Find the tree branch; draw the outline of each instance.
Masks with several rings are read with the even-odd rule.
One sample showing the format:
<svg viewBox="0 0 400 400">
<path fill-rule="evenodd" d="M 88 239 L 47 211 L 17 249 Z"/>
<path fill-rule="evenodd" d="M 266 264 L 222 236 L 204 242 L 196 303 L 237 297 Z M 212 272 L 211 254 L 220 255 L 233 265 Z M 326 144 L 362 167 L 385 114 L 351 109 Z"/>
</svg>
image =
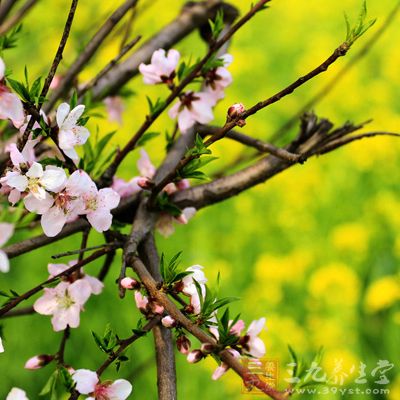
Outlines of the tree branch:
<svg viewBox="0 0 400 400">
<path fill-rule="evenodd" d="M 174 350 L 174 342 L 171 330 L 166 328 L 160 324 L 156 324 L 153 329 L 154 340 L 156 353 L 157 371 L 158 400 L 177 400 L 176 374 L 176 366 Z M 160 262 L 153 234 L 149 234 L 144 240 L 139 248 L 139 253 L 144 261 L 147 268 L 157 283 L 161 283 L 162 279 L 159 268 Z"/>
<path fill-rule="evenodd" d="M 90 60 L 107 37 L 118 23 L 125 15 L 129 10 L 137 4 L 137 0 L 127 0 L 119 7 L 113 13 L 100 28 L 91 39 L 75 61 L 69 68 L 61 81 L 59 86 L 53 92 L 44 108 L 46 113 L 47 112 L 52 109 L 58 99 L 62 97 L 69 89 L 72 85 L 75 78 Z"/>
<path fill-rule="evenodd" d="M 163 306 L 167 313 L 189 332 L 197 338 L 203 343 L 209 343 L 217 345 L 217 343 L 214 338 L 199 328 L 199 326 L 191 322 L 175 305 L 167 296 L 164 292 L 158 290 L 156 281 L 152 277 L 140 259 L 136 257 L 129 258 L 130 263 L 149 293 L 151 297 L 155 299 L 159 304 Z M 246 368 L 241 365 L 239 361 L 230 354 L 228 350 L 223 350 L 216 354 L 237 373 L 240 375 L 246 384 L 250 383 L 261 390 L 272 398 L 278 400 L 287 399 L 289 393 L 282 393 L 272 388 L 267 384 L 261 381 L 258 376 L 250 373 Z"/>
<path fill-rule="evenodd" d="M 27 0 L 21 8 L 19 9 L 8 19 L 0 26 L 0 35 L 4 35 L 5 34 L 11 29 L 18 24 L 35 4 L 36 4 L 38 0 Z M 13 0 L 14 3 L 17 0 Z"/>
</svg>

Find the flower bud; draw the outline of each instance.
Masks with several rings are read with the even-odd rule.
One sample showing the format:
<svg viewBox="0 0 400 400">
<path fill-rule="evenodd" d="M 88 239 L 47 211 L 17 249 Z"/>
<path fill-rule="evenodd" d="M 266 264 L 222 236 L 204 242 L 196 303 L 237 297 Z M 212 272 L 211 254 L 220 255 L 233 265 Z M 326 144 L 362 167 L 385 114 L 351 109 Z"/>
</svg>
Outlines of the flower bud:
<svg viewBox="0 0 400 400">
<path fill-rule="evenodd" d="M 137 308 L 143 313 L 146 313 L 147 311 L 147 307 L 149 302 L 147 297 L 142 295 L 140 292 L 141 291 L 135 291 L 135 300 Z"/>
<path fill-rule="evenodd" d="M 216 347 L 215 346 L 214 344 L 210 343 L 203 343 L 201 346 L 201 352 L 206 355 L 214 352 Z"/>
<path fill-rule="evenodd" d="M 25 364 L 24 368 L 30 370 L 34 370 L 39 369 L 45 366 L 51 362 L 54 358 L 54 356 L 50 355 L 38 355 L 29 359 Z"/>
<path fill-rule="evenodd" d="M 184 335 L 181 335 L 177 338 L 176 343 L 178 351 L 182 353 L 183 354 L 188 354 L 190 349 L 191 343 L 189 339 Z"/>
<path fill-rule="evenodd" d="M 184 213 L 181 214 L 177 217 L 175 218 L 177 222 L 184 225 L 188 224 L 188 220 Z"/>
<path fill-rule="evenodd" d="M 124 277 L 120 282 L 121 287 L 125 289 L 130 290 L 139 289 L 141 285 L 140 284 L 137 280 L 134 279 L 129 277 Z"/>
<path fill-rule="evenodd" d="M 162 325 L 167 328 L 172 328 L 176 326 L 176 323 L 175 319 L 168 315 L 161 319 L 161 321 Z"/>
<path fill-rule="evenodd" d="M 163 306 L 158 304 L 157 302 L 153 301 L 150 304 L 151 309 L 154 314 L 157 314 L 162 315 L 164 312 L 164 308 Z"/>
<path fill-rule="evenodd" d="M 230 121 L 235 119 L 238 117 L 246 110 L 244 105 L 241 103 L 237 103 L 233 105 L 228 109 L 227 118 L 227 120 Z M 240 119 L 236 122 L 239 127 L 243 127 L 246 123 L 245 119 Z"/>
<path fill-rule="evenodd" d="M 196 363 L 203 359 L 204 357 L 204 355 L 201 350 L 197 349 L 192 351 L 187 355 L 187 361 L 190 363 Z"/>
<path fill-rule="evenodd" d="M 188 179 L 183 179 L 176 182 L 176 186 L 178 190 L 182 190 L 186 189 L 190 187 L 190 183 Z"/>
<path fill-rule="evenodd" d="M 139 177 L 137 181 L 137 185 L 143 189 L 146 190 L 150 190 L 153 186 L 153 182 L 149 179 L 145 177 Z"/>
</svg>

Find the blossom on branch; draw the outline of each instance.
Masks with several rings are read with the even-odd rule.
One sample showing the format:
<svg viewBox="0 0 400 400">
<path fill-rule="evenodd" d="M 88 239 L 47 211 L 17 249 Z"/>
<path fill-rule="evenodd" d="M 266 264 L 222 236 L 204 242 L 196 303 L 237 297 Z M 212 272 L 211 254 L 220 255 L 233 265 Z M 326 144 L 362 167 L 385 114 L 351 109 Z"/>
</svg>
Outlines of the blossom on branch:
<svg viewBox="0 0 400 400">
<path fill-rule="evenodd" d="M 233 80 L 231 74 L 226 67 L 228 67 L 233 62 L 233 57 L 229 54 L 225 54 L 219 58 L 223 65 L 212 69 L 208 71 L 205 75 L 205 91 L 213 97 L 216 102 L 220 100 L 225 96 L 224 92 L 225 88 L 231 84 Z"/>
<path fill-rule="evenodd" d="M 54 288 L 45 288 L 43 296 L 36 300 L 34 304 L 34 310 L 40 314 L 53 316 L 51 322 L 55 331 L 62 331 L 68 327 L 77 328 L 80 322 L 80 313 L 84 305 L 90 296 L 91 292 L 91 288 L 89 284 L 83 280 L 79 279 L 73 283 L 61 282 Z"/>
<path fill-rule="evenodd" d="M 100 382 L 96 372 L 85 369 L 77 369 L 72 375 L 72 379 L 76 384 L 76 389 L 80 394 L 91 395 L 86 400 L 126 400 L 132 391 L 132 387 L 131 383 L 124 379 L 119 379 L 113 382 L 111 381 Z"/>
<path fill-rule="evenodd" d="M 79 157 L 74 147 L 85 144 L 90 135 L 90 134 L 87 128 L 78 124 L 81 117 L 85 109 L 85 105 L 79 105 L 70 111 L 70 105 L 66 103 L 61 103 L 57 110 L 56 118 L 59 129 L 58 138 L 59 146 L 68 157 L 74 161 L 78 161 Z"/>
<path fill-rule="evenodd" d="M 4 62 L 0 57 L 0 119 L 5 120 L 10 119 L 16 128 L 20 128 L 24 122 L 25 116 L 22 103 L 18 96 L 15 94 L 10 92 L 9 88 L 4 84 L 5 70 L 5 66 Z"/>
<path fill-rule="evenodd" d="M 190 91 L 180 95 L 179 99 L 171 108 L 167 114 L 173 119 L 178 119 L 178 124 L 180 131 L 184 134 L 197 123 L 206 124 L 214 120 L 213 109 L 216 103 L 214 96 L 206 92 L 196 92 Z"/>
<path fill-rule="evenodd" d="M 6 400 L 29 400 L 27 396 L 25 391 L 21 389 L 15 387 L 11 389 L 6 398 Z"/>
<path fill-rule="evenodd" d="M 180 53 L 174 49 L 170 49 L 167 54 L 164 49 L 159 49 L 154 52 L 151 59 L 151 63 L 146 65 L 147 64 L 141 63 L 139 66 L 139 71 L 143 76 L 143 80 L 145 84 L 155 84 L 164 83 L 170 85 L 172 85 L 176 74 L 175 70 L 179 62 L 180 57 Z"/>
<path fill-rule="evenodd" d="M 0 223 L 0 247 L 2 246 L 10 239 L 14 232 L 14 225 L 10 223 Z M 5 273 L 9 271 L 9 261 L 8 257 L 6 253 L 0 249 L 0 271 Z"/>
</svg>

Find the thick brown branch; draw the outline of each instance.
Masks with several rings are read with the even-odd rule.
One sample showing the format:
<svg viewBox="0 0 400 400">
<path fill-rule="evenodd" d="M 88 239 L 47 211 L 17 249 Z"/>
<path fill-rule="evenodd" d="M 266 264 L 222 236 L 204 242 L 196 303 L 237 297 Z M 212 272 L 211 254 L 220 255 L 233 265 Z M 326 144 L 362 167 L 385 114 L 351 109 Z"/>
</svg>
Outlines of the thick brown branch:
<svg viewBox="0 0 400 400">
<path fill-rule="evenodd" d="M 158 400 L 173 400 L 177 399 L 176 375 L 176 369 L 173 336 L 171 330 L 166 328 L 160 324 L 153 327 L 154 340 L 156 353 L 157 371 Z M 149 234 L 144 240 L 139 248 L 139 253 L 149 271 L 158 284 L 162 279 L 159 268 L 160 261 L 153 234 Z"/>
<path fill-rule="evenodd" d="M 97 83 L 93 88 L 93 94 L 95 99 L 99 99 L 111 94 L 116 94 L 124 84 L 137 74 L 140 63 L 145 63 L 149 62 L 154 51 L 160 48 L 168 49 L 198 28 L 208 24 L 208 19 L 213 19 L 220 8 L 226 4 L 220 0 L 207 0 L 209 1 L 191 2 L 184 6 L 180 15 L 169 24 L 162 29 L 154 36 L 147 41 L 128 59 L 114 68 Z M 232 6 L 229 11 L 232 13 Z M 232 17 L 236 17 L 237 14 Z"/>
<path fill-rule="evenodd" d="M 3 23 L 3 22 L 8 15 L 12 9 L 16 4 L 16 0 L 2 0 L 4 1 L 0 1 L 0 24 Z"/>
</svg>

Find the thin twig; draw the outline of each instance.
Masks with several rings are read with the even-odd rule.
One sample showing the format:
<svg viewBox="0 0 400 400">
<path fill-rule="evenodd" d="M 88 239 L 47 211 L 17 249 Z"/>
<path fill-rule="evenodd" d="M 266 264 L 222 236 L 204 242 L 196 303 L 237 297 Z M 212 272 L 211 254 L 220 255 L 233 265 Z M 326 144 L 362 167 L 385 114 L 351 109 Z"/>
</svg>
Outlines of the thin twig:
<svg viewBox="0 0 400 400">
<path fill-rule="evenodd" d="M 16 0 L 2 0 L 4 1 L 0 1 L 0 24 L 2 24 L 5 19 L 9 14 L 12 9 L 16 4 Z"/>
<path fill-rule="evenodd" d="M 143 135 L 153 124 L 157 119 L 178 96 L 188 84 L 194 80 L 207 62 L 209 60 L 213 57 L 217 50 L 230 40 L 233 35 L 258 12 L 263 8 L 265 4 L 272 0 L 260 0 L 251 8 L 249 12 L 242 17 L 239 21 L 230 28 L 222 38 L 216 41 L 210 46 L 209 50 L 205 56 L 181 82 L 175 87 L 162 105 L 152 115 L 148 115 L 143 123 L 134 135 L 128 142 L 116 155 L 114 159 L 102 176 L 101 180 L 102 184 L 100 186 L 105 185 L 107 186 L 113 176 L 121 163 L 125 158 L 136 146 L 139 140 Z"/>
<path fill-rule="evenodd" d="M 113 242 L 111 243 L 106 243 L 99 245 L 88 247 L 70 251 L 65 252 L 54 255 L 51 256 L 52 259 L 56 259 L 77 254 L 81 255 L 89 251 L 105 248 L 110 248 L 114 249 L 119 248 L 123 246 L 123 242 Z"/>
<path fill-rule="evenodd" d="M 297 123 L 301 115 L 310 110 L 322 100 L 328 96 L 328 95 L 335 87 L 350 71 L 354 66 L 366 56 L 394 21 L 400 10 L 400 2 L 398 2 L 394 8 L 388 15 L 382 25 L 360 49 L 353 58 L 350 59 L 345 66 L 341 68 L 327 84 L 315 95 L 291 118 L 274 133 L 270 140 L 274 142 L 280 138 L 284 133 L 289 132 L 292 127 Z"/>
<path fill-rule="evenodd" d="M 78 90 L 78 95 L 80 100 L 82 100 L 83 95 L 94 87 L 102 77 L 106 75 L 123 57 L 125 55 L 140 41 L 141 37 L 142 36 L 138 36 L 132 40 L 123 47 L 118 55 L 107 64 L 93 79 L 82 88 Z"/>
<path fill-rule="evenodd" d="M 49 72 L 46 78 L 39 98 L 37 110 L 39 111 L 43 104 L 55 74 L 60 63 L 62 59 L 64 49 L 68 39 L 72 24 L 75 14 L 78 2 L 78 0 L 72 0 L 70 9 L 63 32 L 62 37 L 52 64 Z M 37 119 L 32 115 L 30 120 L 25 130 L 21 140 L 19 140 L 18 147 L 21 151 L 29 137 L 30 132 L 33 126 Z"/>
<path fill-rule="evenodd" d="M 28 0 L 22 5 L 23 6 L 19 9 L 8 19 L 0 26 L 0 35 L 4 35 L 6 33 L 20 22 L 32 7 L 36 4 L 38 0 Z M 15 3 L 16 0 L 14 0 Z"/>
<path fill-rule="evenodd" d="M 90 256 L 59 274 L 43 282 L 30 290 L 19 296 L 13 299 L 8 303 L 0 309 L 0 317 L 8 313 L 12 309 L 16 307 L 21 302 L 28 299 L 49 285 L 59 280 L 63 276 L 68 275 L 78 270 L 82 267 L 92 262 L 108 253 L 111 249 L 104 249 L 98 251 L 94 253 Z"/>
<path fill-rule="evenodd" d="M 63 77 L 59 85 L 53 92 L 45 106 L 45 113 L 52 109 L 58 99 L 64 95 L 71 86 L 74 80 L 79 73 L 95 54 L 98 49 L 119 22 L 131 8 L 135 6 L 138 0 L 126 0 L 121 6 L 116 9 L 113 13 L 100 28 L 91 39 L 75 61 L 69 68 L 67 72 Z"/>
</svg>

